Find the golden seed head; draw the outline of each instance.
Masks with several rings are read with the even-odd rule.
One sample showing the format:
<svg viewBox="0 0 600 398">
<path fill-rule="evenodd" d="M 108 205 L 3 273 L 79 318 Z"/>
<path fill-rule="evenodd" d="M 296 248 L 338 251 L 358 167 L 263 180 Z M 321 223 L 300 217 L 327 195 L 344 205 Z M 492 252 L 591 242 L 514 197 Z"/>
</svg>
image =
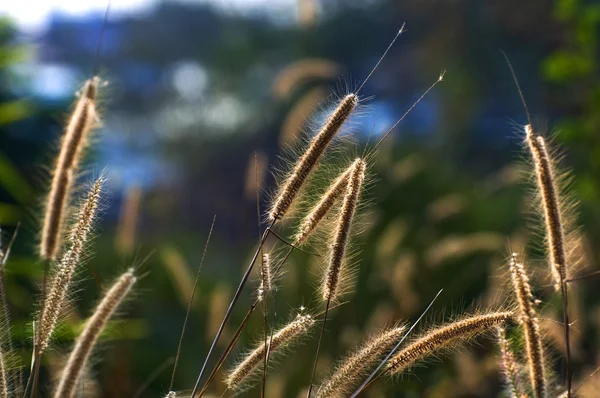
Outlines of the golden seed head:
<svg viewBox="0 0 600 398">
<path fill-rule="evenodd" d="M 265 349 L 270 347 L 269 352 L 273 354 L 288 346 L 304 334 L 306 334 L 315 321 L 310 315 L 297 315 L 296 319 L 289 323 L 274 334 L 271 340 L 266 345 L 261 341 L 254 350 L 245 355 L 243 360 L 227 375 L 225 382 L 230 389 L 240 388 L 254 372 L 263 361 L 265 353 Z"/>
<path fill-rule="evenodd" d="M 365 178 L 366 168 L 366 163 L 361 159 L 357 159 L 355 163 L 347 185 L 345 194 L 338 220 L 337 225 L 334 231 L 329 258 L 329 263 L 324 276 L 322 288 L 322 298 L 326 301 L 334 301 L 340 292 L 340 283 L 342 279 L 343 266 L 346 249 L 348 244 L 353 220 L 357 207 L 361 188 Z"/>
<path fill-rule="evenodd" d="M 299 245 L 305 242 L 309 236 L 328 213 L 345 191 L 351 174 L 360 159 L 357 159 L 341 174 L 334 180 L 328 189 L 323 195 L 319 201 L 307 215 L 303 220 L 298 229 L 295 239 L 295 245 Z"/>
<path fill-rule="evenodd" d="M 290 208 L 300 190 L 309 177 L 327 148 L 344 123 L 349 117 L 358 104 L 358 98 L 356 94 L 350 94 L 345 96 L 338 106 L 330 116 L 319 132 L 311 141 L 307 149 L 297 161 L 290 174 L 284 181 L 274 202 L 269 215 L 270 220 L 274 221 L 282 219 Z"/>
<path fill-rule="evenodd" d="M 399 374 L 413 365 L 417 362 L 440 350 L 453 347 L 461 342 L 466 341 L 480 334 L 488 331 L 495 326 L 501 325 L 509 321 L 513 316 L 512 312 L 504 311 L 502 312 L 495 312 L 478 315 L 466 318 L 438 327 L 419 337 L 391 358 L 387 369 L 393 374 Z"/>
<path fill-rule="evenodd" d="M 519 307 L 519 320 L 524 332 L 530 379 L 535 398 L 545 398 L 547 395 L 547 383 L 543 345 L 540 331 L 538 318 L 535 309 L 533 297 L 528 277 L 525 270 L 524 265 L 517 261 L 517 255 L 513 253 L 509 264 L 510 268 L 512 285 Z"/>
<path fill-rule="evenodd" d="M 316 394 L 317 398 L 349 396 L 353 389 L 360 382 L 362 377 L 392 349 L 405 332 L 405 327 L 401 326 L 379 332 L 365 342 L 362 346 L 343 361 L 336 370 L 319 388 Z"/>
</svg>

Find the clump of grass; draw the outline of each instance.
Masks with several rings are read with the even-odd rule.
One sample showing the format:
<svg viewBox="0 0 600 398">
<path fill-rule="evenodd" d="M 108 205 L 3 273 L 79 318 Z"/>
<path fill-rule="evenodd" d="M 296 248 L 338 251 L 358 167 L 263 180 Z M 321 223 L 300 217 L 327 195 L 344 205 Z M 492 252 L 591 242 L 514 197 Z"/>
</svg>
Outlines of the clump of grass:
<svg viewBox="0 0 600 398">
<path fill-rule="evenodd" d="M 524 265 L 517 261 L 517 254 L 512 254 L 509 264 L 513 289 L 515 295 L 519 306 L 519 313 L 518 318 L 523 330 L 525 337 L 527 358 L 531 385 L 536 398 L 543 398 L 547 396 L 548 390 L 548 386 L 545 367 L 543 344 L 539 326 L 539 320 L 535 308 L 528 277 L 525 270 Z"/>
<path fill-rule="evenodd" d="M 354 352 L 341 362 L 335 371 L 317 390 L 316 395 L 318 398 L 347 396 L 353 389 L 363 376 L 393 347 L 402 336 L 406 329 L 404 326 L 393 327 L 375 334 L 363 344 Z"/>
<path fill-rule="evenodd" d="M 77 340 L 74 348 L 69 357 L 54 395 L 57 398 L 72 398 L 75 394 L 78 381 L 100 334 L 115 311 L 124 299 L 136 281 L 132 268 L 119 277 L 107 292 L 97 307 L 94 313 L 87 323 L 83 331 Z"/>
</svg>

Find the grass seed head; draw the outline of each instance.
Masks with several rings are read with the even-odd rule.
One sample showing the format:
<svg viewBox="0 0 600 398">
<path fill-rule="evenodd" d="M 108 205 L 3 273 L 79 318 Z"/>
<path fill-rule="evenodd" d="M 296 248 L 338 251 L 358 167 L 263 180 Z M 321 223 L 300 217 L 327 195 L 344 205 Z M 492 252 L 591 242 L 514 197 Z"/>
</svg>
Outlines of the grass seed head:
<svg viewBox="0 0 600 398">
<path fill-rule="evenodd" d="M 350 175 L 341 209 L 336 227 L 334 231 L 330 249 L 329 262 L 324 277 L 322 287 L 322 298 L 326 301 L 335 301 L 340 291 L 340 284 L 343 278 L 343 266 L 346 250 L 349 240 L 352 223 L 357 207 L 361 189 L 363 183 L 365 178 L 366 164 L 362 159 L 357 159 Z"/>
<path fill-rule="evenodd" d="M 414 364 L 443 349 L 455 347 L 462 342 L 467 341 L 480 334 L 487 332 L 492 328 L 503 324 L 509 321 L 513 317 L 513 313 L 509 311 L 504 311 L 500 312 L 492 312 L 465 318 L 459 320 L 434 329 L 418 337 L 391 358 L 386 369 L 393 374 L 399 374 L 413 366 Z"/>
<path fill-rule="evenodd" d="M 255 349 L 246 354 L 241 362 L 232 370 L 228 374 L 225 381 L 229 389 L 240 389 L 243 385 L 262 363 L 265 353 L 265 349 L 270 348 L 270 353 L 273 354 L 284 349 L 301 337 L 307 333 L 315 321 L 310 315 L 299 315 L 294 320 L 273 334 L 272 340 L 265 345 L 263 340 L 258 344 Z"/>
<path fill-rule="evenodd" d="M 83 331 L 77 340 L 74 348 L 70 355 L 61 377 L 57 388 L 55 392 L 55 398 L 71 398 L 75 396 L 77 383 L 85 368 L 87 362 L 100 334 L 115 311 L 124 299 L 136 281 L 132 268 L 119 277 L 107 292 L 97 307 L 94 313 L 88 321 Z"/>
<path fill-rule="evenodd" d="M 45 351 L 48 346 L 59 316 L 63 308 L 71 283 L 72 278 L 81 259 L 87 241 L 95 220 L 101 196 L 101 192 L 105 179 L 101 176 L 95 182 L 88 193 L 87 198 L 79 210 L 77 220 L 71 231 L 69 240 L 70 246 L 62 256 L 58 264 L 58 268 L 49 285 L 49 291 L 42 306 L 42 311 L 40 315 L 39 331 L 40 341 L 38 348 L 38 353 L 40 354 Z"/>
<path fill-rule="evenodd" d="M 299 227 L 295 239 L 294 245 L 299 245 L 305 242 L 309 236 L 319 224 L 322 219 L 326 216 L 337 201 L 345 192 L 350 176 L 356 165 L 361 160 L 357 159 L 343 172 L 332 182 L 330 186 L 317 203 L 305 217 Z"/>
<path fill-rule="evenodd" d="M 530 124 L 525 127 L 526 135 L 526 141 L 534 162 L 538 188 L 542 201 L 546 230 L 546 238 L 550 260 L 552 274 L 556 290 L 560 290 L 561 285 L 567 279 L 567 257 L 565 247 L 565 236 L 562 217 L 563 218 L 553 163 L 548 151 L 545 140 L 541 135 L 536 137 Z"/>
<path fill-rule="evenodd" d="M 386 354 L 393 348 L 404 333 L 406 328 L 404 326 L 400 326 L 385 330 L 376 334 L 368 340 L 353 353 L 341 362 L 335 371 L 318 389 L 316 395 L 317 398 L 348 396 L 361 380 L 361 377 L 368 373 L 382 358 Z"/>
<path fill-rule="evenodd" d="M 533 391 L 536 398 L 543 398 L 547 397 L 547 380 L 546 376 L 544 352 L 538 317 L 535 308 L 535 302 L 531 290 L 528 277 L 525 270 L 524 265 L 517 261 L 517 254 L 512 254 L 509 264 L 513 288 L 519 307 L 519 311 L 518 318 L 523 330 L 525 336 L 526 350 L 529 369 L 530 380 Z"/>
<path fill-rule="evenodd" d="M 46 203 L 40 245 L 40 257 L 45 260 L 54 260 L 58 253 L 62 240 L 63 226 L 69 202 L 73 179 L 76 174 L 82 153 L 88 141 L 90 133 L 97 124 L 97 119 L 95 99 L 99 81 L 96 77 L 85 82 L 82 94 L 77 101 L 68 123 L 62 140 L 59 154 L 52 175 L 52 180 L 49 194 Z"/>
<path fill-rule="evenodd" d="M 358 104 L 358 96 L 355 94 L 348 94 L 343 99 L 327 120 L 325 124 L 314 138 L 310 142 L 308 147 L 295 164 L 290 174 L 284 181 L 275 199 L 269 214 L 269 219 L 273 221 L 282 219 L 290 208 L 301 188 L 307 180 L 323 154 L 344 123 L 349 117 Z"/>
</svg>

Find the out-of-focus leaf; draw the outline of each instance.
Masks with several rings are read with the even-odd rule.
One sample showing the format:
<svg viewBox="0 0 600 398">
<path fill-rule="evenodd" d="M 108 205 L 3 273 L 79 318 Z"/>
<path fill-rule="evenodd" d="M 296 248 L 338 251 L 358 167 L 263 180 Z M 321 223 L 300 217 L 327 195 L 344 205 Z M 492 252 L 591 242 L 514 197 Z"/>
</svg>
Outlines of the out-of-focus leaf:
<svg viewBox="0 0 600 398">
<path fill-rule="evenodd" d="M 12 101 L 11 102 L 1 103 L 0 106 L 0 125 L 5 124 L 9 124 L 24 118 L 29 112 L 29 107 L 26 101 Z"/>
<path fill-rule="evenodd" d="M 2 153 L 0 153 L 0 185 L 17 201 L 22 204 L 30 203 L 33 198 L 34 190 L 30 185 L 23 177 L 18 169 L 13 164 L 11 160 Z"/>
<path fill-rule="evenodd" d="M 16 225 L 16 223 L 20 221 L 22 216 L 21 209 L 17 206 L 12 204 L 4 203 L 0 202 L 0 225 L 7 226 L 11 226 Z"/>
</svg>

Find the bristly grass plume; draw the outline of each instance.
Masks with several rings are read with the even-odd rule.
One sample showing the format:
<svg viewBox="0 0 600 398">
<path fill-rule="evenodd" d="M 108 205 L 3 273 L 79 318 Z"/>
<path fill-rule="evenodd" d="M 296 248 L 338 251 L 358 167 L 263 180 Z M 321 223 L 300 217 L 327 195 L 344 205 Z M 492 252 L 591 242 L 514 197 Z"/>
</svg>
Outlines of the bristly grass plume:
<svg viewBox="0 0 600 398">
<path fill-rule="evenodd" d="M 76 387 L 80 377 L 100 334 L 115 311 L 124 299 L 136 281 L 132 268 L 119 277 L 107 292 L 97 307 L 94 313 L 87 323 L 83 331 L 77 340 L 74 348 L 69 357 L 54 395 L 55 398 L 71 398 L 75 396 L 76 392 Z"/>
<path fill-rule="evenodd" d="M 61 259 L 57 265 L 57 270 L 52 278 L 49 291 L 41 311 L 39 324 L 40 332 L 39 334 L 40 338 L 38 349 L 38 355 L 44 352 L 47 348 L 54 330 L 60 313 L 63 309 L 66 300 L 73 276 L 77 267 L 80 263 L 84 249 L 95 220 L 98 207 L 101 197 L 101 192 L 104 181 L 104 177 L 100 176 L 95 182 L 88 193 L 87 198 L 79 210 L 77 221 L 70 233 L 69 242 L 70 246 L 64 253 Z"/>
<path fill-rule="evenodd" d="M 40 257 L 45 260 L 54 260 L 60 248 L 62 237 L 64 220 L 66 219 L 72 187 L 79 165 L 82 152 L 88 142 L 90 132 L 98 123 L 98 117 L 95 103 L 99 80 L 96 76 L 85 82 L 82 92 L 69 119 L 61 144 L 59 154 L 52 175 L 52 181 L 50 191 L 46 201 L 45 211 L 40 246 Z"/>
<path fill-rule="evenodd" d="M 516 254 L 512 254 L 509 265 L 514 294 L 519 305 L 519 313 L 518 318 L 524 333 L 526 345 L 526 349 L 530 380 L 533 391 L 536 398 L 543 398 L 547 397 L 548 391 L 548 386 L 546 374 L 543 344 L 539 324 L 538 317 L 535 308 L 534 301 L 528 277 L 525 270 L 524 265 L 518 262 Z"/>
<path fill-rule="evenodd" d="M 310 315 L 298 315 L 295 319 L 273 334 L 266 347 L 263 341 L 259 342 L 255 349 L 254 349 L 244 356 L 243 360 L 227 374 L 225 381 L 229 389 L 240 389 L 256 371 L 262 362 L 267 348 L 271 353 L 275 353 L 284 349 L 307 333 L 315 321 Z"/>
<path fill-rule="evenodd" d="M 418 362 L 443 349 L 453 348 L 462 342 L 468 341 L 478 335 L 487 332 L 494 327 L 505 324 L 513 318 L 513 313 L 509 311 L 503 311 L 501 312 L 490 312 L 465 318 L 433 329 L 425 333 L 411 342 L 404 348 L 392 357 L 389 362 L 386 371 L 394 375 L 400 374 L 414 365 Z"/>
<path fill-rule="evenodd" d="M 404 326 L 400 326 L 377 332 L 355 351 L 342 361 L 331 376 L 325 380 L 316 392 L 316 398 L 337 397 L 348 396 L 365 375 L 380 361 L 385 354 L 390 351 L 402 336 L 406 329 Z"/>
</svg>

